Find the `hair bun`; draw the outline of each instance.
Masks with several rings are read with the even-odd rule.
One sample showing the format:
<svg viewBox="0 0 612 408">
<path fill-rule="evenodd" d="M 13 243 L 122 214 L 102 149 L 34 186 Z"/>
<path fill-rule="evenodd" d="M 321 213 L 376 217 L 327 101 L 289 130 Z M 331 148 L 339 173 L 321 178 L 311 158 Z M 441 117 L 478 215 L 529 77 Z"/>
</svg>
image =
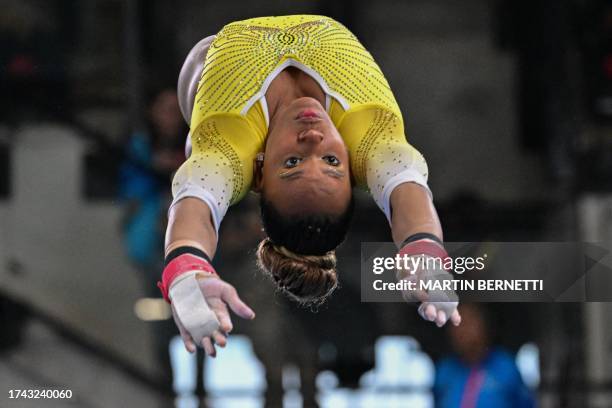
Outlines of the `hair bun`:
<svg viewBox="0 0 612 408">
<path fill-rule="evenodd" d="M 260 243 L 257 250 L 257 263 L 260 269 L 274 280 L 280 290 L 293 300 L 303 305 L 318 305 L 323 303 L 337 287 L 336 259 L 335 252 L 331 251 L 323 255 L 301 255 L 288 250 L 284 247 L 275 246 L 269 238 L 265 238 Z"/>
</svg>

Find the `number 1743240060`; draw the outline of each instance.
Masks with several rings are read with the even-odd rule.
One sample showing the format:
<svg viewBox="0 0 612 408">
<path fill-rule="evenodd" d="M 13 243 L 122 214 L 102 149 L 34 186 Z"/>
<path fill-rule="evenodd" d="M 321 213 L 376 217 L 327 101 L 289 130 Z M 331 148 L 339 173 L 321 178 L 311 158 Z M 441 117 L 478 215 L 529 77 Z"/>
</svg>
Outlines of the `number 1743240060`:
<svg viewBox="0 0 612 408">
<path fill-rule="evenodd" d="M 9 399 L 68 399 L 72 398 L 72 390 L 58 389 L 10 389 L 8 392 Z"/>
</svg>

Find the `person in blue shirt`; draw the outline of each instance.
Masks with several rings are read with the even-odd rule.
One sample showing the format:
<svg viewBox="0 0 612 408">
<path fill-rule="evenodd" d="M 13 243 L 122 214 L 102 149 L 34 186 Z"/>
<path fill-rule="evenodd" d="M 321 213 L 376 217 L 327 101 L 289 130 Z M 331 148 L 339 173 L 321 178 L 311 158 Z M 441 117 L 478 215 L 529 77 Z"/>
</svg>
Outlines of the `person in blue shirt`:
<svg viewBox="0 0 612 408">
<path fill-rule="evenodd" d="M 153 93 L 147 113 L 147 127 L 132 134 L 127 142 L 124 160 L 120 169 L 120 195 L 126 209 L 123 221 L 123 230 L 126 253 L 131 261 L 145 273 L 145 281 L 148 287 L 153 286 L 150 294 L 157 296 L 157 288 L 149 283 L 156 277 L 163 261 L 159 254 L 159 249 L 163 247 L 164 224 L 168 198 L 170 194 L 168 184 L 173 172 L 184 162 L 184 139 L 187 132 L 179 108 L 176 91 L 170 87 L 157 90 Z"/>
<path fill-rule="evenodd" d="M 441 359 L 437 364 L 434 388 L 434 396 L 437 408 L 532 408 L 536 406 L 534 397 L 523 381 L 512 354 L 502 348 L 491 344 L 486 317 L 477 304 L 464 304 L 459 307 L 463 323 L 457 327 L 449 327 L 450 338 L 455 354 Z"/>
<path fill-rule="evenodd" d="M 127 257 L 141 275 L 145 296 L 156 298 L 160 295 L 158 289 L 153 283 L 164 263 L 160 253 L 163 243 L 167 206 L 170 194 L 169 181 L 172 175 L 185 159 L 184 142 L 187 131 L 179 108 L 176 90 L 170 87 L 158 87 L 151 92 L 146 114 L 146 126 L 139 131 L 133 132 L 127 140 L 119 176 L 120 197 L 124 210 L 121 228 L 124 247 Z M 177 334 L 172 321 L 157 321 L 149 323 L 152 328 L 155 361 L 160 368 L 160 380 L 169 390 L 172 383 L 172 373 L 168 350 L 170 339 Z"/>
</svg>

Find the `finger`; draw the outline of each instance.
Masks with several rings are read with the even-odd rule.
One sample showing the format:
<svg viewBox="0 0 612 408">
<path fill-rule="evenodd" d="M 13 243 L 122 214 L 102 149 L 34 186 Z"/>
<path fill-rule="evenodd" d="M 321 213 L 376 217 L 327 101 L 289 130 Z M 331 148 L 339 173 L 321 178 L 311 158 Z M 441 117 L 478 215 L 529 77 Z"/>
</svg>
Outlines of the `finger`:
<svg viewBox="0 0 612 408">
<path fill-rule="evenodd" d="M 459 326 L 461 322 L 461 316 L 458 310 L 456 308 L 455 310 L 452 314 L 450 319 L 453 325 L 455 326 Z"/>
<path fill-rule="evenodd" d="M 190 353 L 194 353 L 196 350 L 196 345 L 191 336 L 184 327 L 177 316 L 176 312 L 172 304 L 172 310 L 173 318 L 178 329 L 181 337 L 184 343 L 186 350 Z"/>
<path fill-rule="evenodd" d="M 254 318 L 255 314 L 252 309 L 243 302 L 239 297 L 234 287 L 228 284 L 229 285 L 225 286 L 221 294 L 221 299 L 230 306 L 231 310 L 239 316 L 245 319 L 249 319 L 250 320 Z"/>
<path fill-rule="evenodd" d="M 213 359 L 216 355 L 216 351 L 215 347 L 210 338 L 211 337 L 206 337 L 202 339 L 202 345 L 207 355 L 211 356 Z"/>
<path fill-rule="evenodd" d="M 216 301 L 212 308 L 214 311 L 219 322 L 219 330 L 224 333 L 229 333 L 233 330 L 233 326 L 228 310 L 226 306 L 223 302 L 219 300 L 218 303 Z"/>
<path fill-rule="evenodd" d="M 218 329 L 219 323 L 213 310 L 211 310 L 205 297 L 201 289 L 202 289 L 195 275 L 190 275 L 185 279 L 181 280 L 172 286 L 170 290 L 174 301 L 172 302 L 176 316 L 185 330 L 191 337 L 195 344 L 200 345 L 202 338 L 210 336 L 214 330 Z"/>
<path fill-rule="evenodd" d="M 190 353 L 194 353 L 196 350 L 196 346 L 190 335 L 186 333 L 181 333 L 181 337 L 184 343 L 185 349 Z"/>
<path fill-rule="evenodd" d="M 227 342 L 227 338 L 224 334 L 217 330 L 212 334 L 212 338 L 214 341 L 214 343 L 220 347 L 224 348 L 226 346 Z"/>
<path fill-rule="evenodd" d="M 432 321 L 434 321 L 436 318 L 437 317 L 436 308 L 433 304 L 427 304 L 427 306 L 425 308 L 424 312 L 427 320 Z"/>
<path fill-rule="evenodd" d="M 423 303 L 422 302 L 418 308 L 418 313 L 424 320 L 431 321 L 430 317 L 428 315 L 427 311 L 430 306 L 432 306 L 432 305 L 426 302 Z"/>
<path fill-rule="evenodd" d="M 438 327 L 442 327 L 446 322 L 447 321 L 447 317 L 445 311 L 443 310 L 438 310 L 437 313 L 436 320 L 436 324 Z"/>
</svg>

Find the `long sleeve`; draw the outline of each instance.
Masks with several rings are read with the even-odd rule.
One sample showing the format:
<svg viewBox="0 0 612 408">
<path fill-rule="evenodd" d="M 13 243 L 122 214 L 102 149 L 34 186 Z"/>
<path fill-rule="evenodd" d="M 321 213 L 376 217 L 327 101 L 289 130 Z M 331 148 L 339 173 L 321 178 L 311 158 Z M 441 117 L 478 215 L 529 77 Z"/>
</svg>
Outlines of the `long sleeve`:
<svg viewBox="0 0 612 408">
<path fill-rule="evenodd" d="M 405 137 L 403 123 L 398 114 L 379 105 L 371 104 L 364 104 L 348 111 L 341 116 L 338 128 L 348 147 L 351 160 L 351 170 L 357 185 L 368 189 L 376 203 L 385 214 L 390 222 L 391 216 L 390 199 L 392 191 L 399 185 L 406 182 L 414 182 L 426 188 L 431 195 L 427 182 L 428 174 L 427 164 L 421 153 L 408 143 Z"/>
<path fill-rule="evenodd" d="M 172 183 L 173 201 L 172 206 L 185 197 L 192 197 L 199 198 L 209 206 L 217 233 L 220 224 L 229 206 L 239 201 L 249 191 L 253 176 L 253 160 L 258 152 L 263 149 L 263 138 L 262 131 L 254 128 L 250 122 L 240 115 L 227 113 L 220 115 L 211 115 L 191 132 L 192 153 L 188 159 L 179 169 L 175 175 Z"/>
</svg>

